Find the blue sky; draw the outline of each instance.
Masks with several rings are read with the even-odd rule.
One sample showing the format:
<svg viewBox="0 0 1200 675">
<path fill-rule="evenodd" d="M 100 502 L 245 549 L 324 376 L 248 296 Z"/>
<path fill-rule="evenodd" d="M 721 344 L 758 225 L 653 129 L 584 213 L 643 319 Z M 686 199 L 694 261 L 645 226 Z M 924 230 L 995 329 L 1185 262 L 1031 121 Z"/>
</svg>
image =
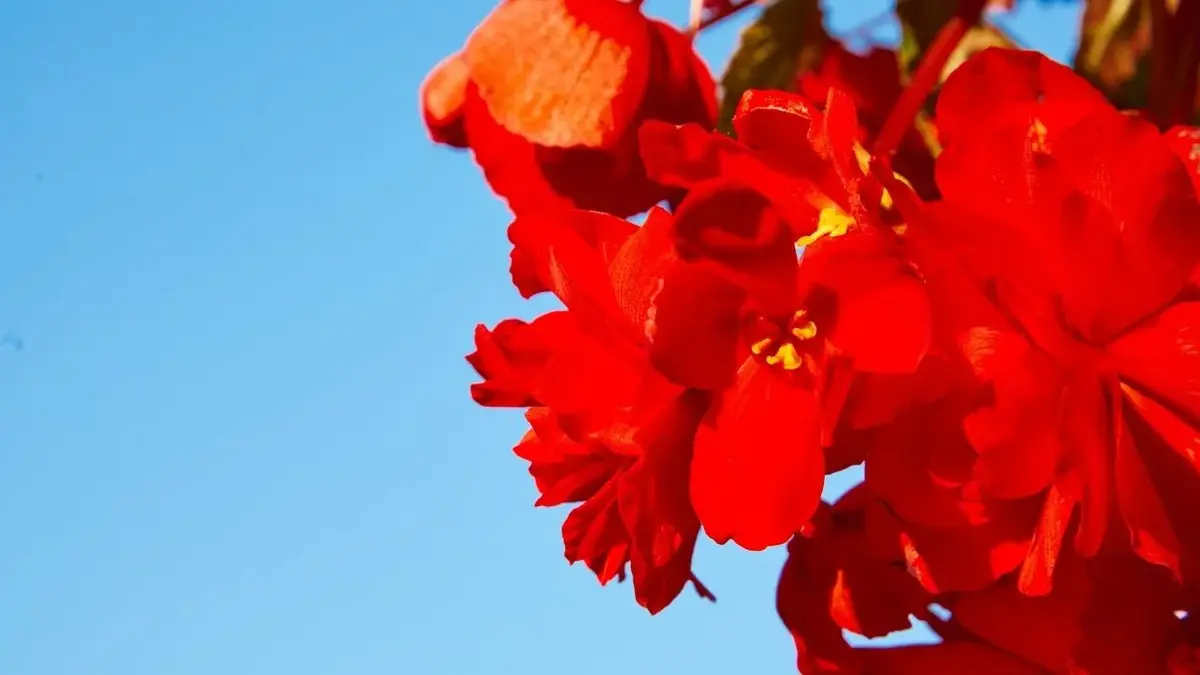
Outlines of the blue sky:
<svg viewBox="0 0 1200 675">
<path fill-rule="evenodd" d="M 773 611 L 773 592 L 782 556 L 702 546 L 696 567 L 721 600 L 712 606 L 687 594 L 660 617 L 647 617 L 623 585 L 600 589 L 585 570 L 564 564 L 558 530 L 563 512 L 533 510 L 533 484 L 509 449 L 524 429 L 520 413 L 476 409 L 466 394 L 472 375 L 463 361 L 475 323 L 535 314 L 547 305 L 523 303 L 507 283 L 506 213 L 465 155 L 428 145 L 417 115 L 416 88 L 429 67 L 458 46 L 491 4 L 486 1 L 211 0 L 207 2 L 11 0 L 0 5 L 0 302 L 0 330 L 23 337 L 25 350 L 0 349 L 0 672 L 15 675 L 223 675 L 540 673 L 788 672 L 793 650 Z M 1025 41 L 1067 54 L 1077 7 L 1031 7 L 1010 23 Z M 703 35 L 699 47 L 718 69 L 732 48 L 738 21 Z M 833 26 L 843 30 L 886 7 L 887 2 L 834 2 Z M 649 0 L 649 12 L 683 22 L 686 0 Z"/>
</svg>

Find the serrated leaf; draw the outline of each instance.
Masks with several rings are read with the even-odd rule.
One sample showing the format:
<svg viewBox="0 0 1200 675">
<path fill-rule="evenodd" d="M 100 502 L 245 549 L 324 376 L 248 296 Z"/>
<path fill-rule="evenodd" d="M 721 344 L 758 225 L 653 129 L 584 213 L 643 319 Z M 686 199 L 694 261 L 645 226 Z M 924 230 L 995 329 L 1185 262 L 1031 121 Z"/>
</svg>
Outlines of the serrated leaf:
<svg viewBox="0 0 1200 675">
<path fill-rule="evenodd" d="M 1009 49 L 1018 47 L 1016 43 L 998 27 L 993 25 L 983 25 L 970 29 L 960 42 L 945 64 L 941 76 L 941 81 L 944 82 L 958 67 L 972 56 L 990 47 L 997 47 Z"/>
<path fill-rule="evenodd" d="M 745 29 L 721 80 L 722 92 L 719 127 L 730 134 L 732 117 L 743 94 L 749 89 L 771 89 L 794 90 L 798 76 L 812 68 L 819 58 L 826 36 L 822 23 L 822 16 L 818 0 L 777 0 L 765 8 L 756 21 Z"/>
<path fill-rule="evenodd" d="M 1075 69 L 1108 95 L 1119 108 L 1143 108 L 1147 101 L 1150 67 L 1148 58 L 1152 43 L 1150 4 L 1139 0 L 1088 0 L 1083 14 L 1080 46 L 1075 59 Z"/>
</svg>

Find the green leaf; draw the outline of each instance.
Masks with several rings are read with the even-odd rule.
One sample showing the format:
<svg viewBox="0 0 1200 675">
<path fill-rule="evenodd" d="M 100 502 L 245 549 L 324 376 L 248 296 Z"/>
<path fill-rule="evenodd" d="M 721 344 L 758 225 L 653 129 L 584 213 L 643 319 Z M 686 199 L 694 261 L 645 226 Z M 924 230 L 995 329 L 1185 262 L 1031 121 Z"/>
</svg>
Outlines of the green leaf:
<svg viewBox="0 0 1200 675">
<path fill-rule="evenodd" d="M 1149 86 L 1150 63 L 1148 58 L 1152 42 L 1149 4 L 1140 0 L 1088 0 L 1083 14 L 1080 46 L 1075 59 L 1075 69 L 1107 95 L 1120 108 L 1141 108 L 1146 105 Z"/>
<path fill-rule="evenodd" d="M 765 8 L 756 21 L 746 28 L 721 80 L 722 92 L 719 127 L 727 133 L 732 133 L 731 121 L 742 95 L 749 89 L 768 89 L 795 90 L 798 76 L 812 68 L 819 59 L 822 47 L 827 38 L 822 23 L 822 16 L 818 0 L 777 0 Z"/>
</svg>

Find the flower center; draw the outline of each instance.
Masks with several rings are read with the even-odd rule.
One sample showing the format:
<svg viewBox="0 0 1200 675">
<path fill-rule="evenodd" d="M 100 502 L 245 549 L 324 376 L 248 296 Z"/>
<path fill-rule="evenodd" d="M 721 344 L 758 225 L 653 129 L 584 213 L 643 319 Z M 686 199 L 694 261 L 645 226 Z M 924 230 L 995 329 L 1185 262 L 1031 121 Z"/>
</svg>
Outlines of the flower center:
<svg viewBox="0 0 1200 675">
<path fill-rule="evenodd" d="M 750 328 L 751 336 L 750 349 L 752 354 L 763 359 L 767 365 L 781 368 L 786 371 L 794 371 L 803 367 L 812 358 L 810 353 L 814 347 L 813 339 L 818 335 L 817 325 L 808 316 L 806 310 L 798 310 L 784 325 L 762 318 L 755 321 Z"/>
</svg>

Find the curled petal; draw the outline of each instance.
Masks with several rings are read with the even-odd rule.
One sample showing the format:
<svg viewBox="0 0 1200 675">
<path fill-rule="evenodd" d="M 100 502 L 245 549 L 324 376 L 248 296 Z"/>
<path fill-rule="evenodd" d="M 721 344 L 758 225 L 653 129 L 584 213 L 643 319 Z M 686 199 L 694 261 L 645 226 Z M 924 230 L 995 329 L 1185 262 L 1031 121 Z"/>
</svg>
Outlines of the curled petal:
<svg viewBox="0 0 1200 675">
<path fill-rule="evenodd" d="M 468 147 L 468 142 L 464 118 L 464 113 L 470 76 L 469 68 L 461 54 L 454 54 L 439 63 L 430 73 L 422 85 L 420 94 L 423 117 L 429 134 L 435 142 L 461 148 Z"/>
<path fill-rule="evenodd" d="M 471 386 L 472 398 L 482 406 L 519 407 L 539 404 L 536 393 L 541 386 L 546 366 L 556 349 L 573 341 L 578 335 L 578 326 L 568 312 L 550 312 L 529 323 L 515 319 L 503 320 L 492 331 L 481 325 L 475 331 L 476 351 L 465 358 L 485 381 Z"/>
<path fill-rule="evenodd" d="M 515 454 L 530 463 L 529 472 L 534 479 L 540 494 L 536 506 L 554 506 L 591 499 L 632 460 L 629 456 L 615 452 L 600 443 L 581 443 L 567 437 L 560 427 L 556 416 L 544 408 L 533 408 L 527 414 L 532 430 L 514 449 Z"/>
</svg>

